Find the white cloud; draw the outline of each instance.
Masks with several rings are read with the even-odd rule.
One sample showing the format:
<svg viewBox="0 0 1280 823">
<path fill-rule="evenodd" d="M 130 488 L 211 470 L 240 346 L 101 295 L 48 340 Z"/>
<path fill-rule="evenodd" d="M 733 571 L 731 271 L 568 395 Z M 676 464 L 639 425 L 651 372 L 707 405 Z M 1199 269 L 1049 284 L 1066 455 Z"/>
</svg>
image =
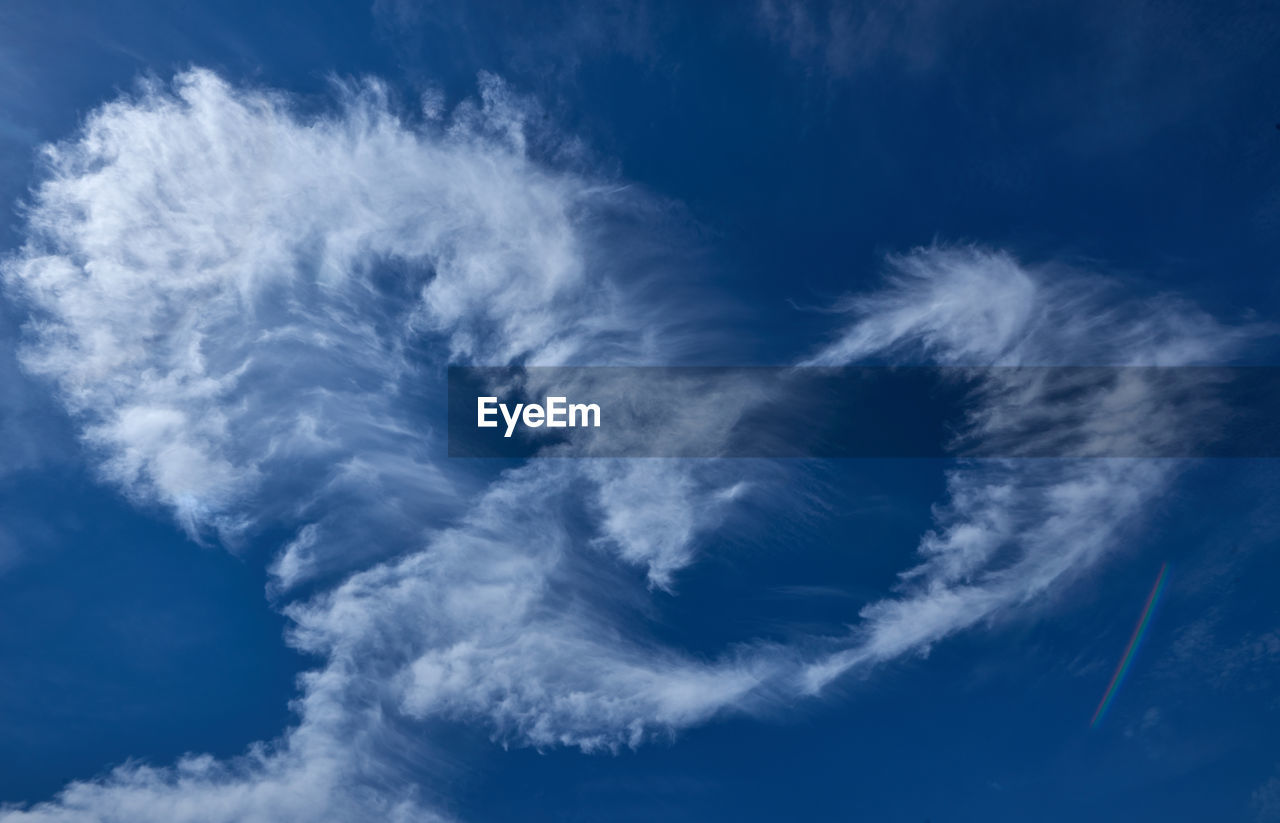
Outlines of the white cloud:
<svg viewBox="0 0 1280 823">
<path fill-rule="evenodd" d="M 291 642 L 325 657 L 303 680 L 298 724 L 272 745 L 231 763 L 192 758 L 171 769 L 125 766 L 105 780 L 73 784 L 56 800 L 9 819 L 247 820 L 316 819 L 431 818 L 379 749 L 420 719 L 447 716 L 479 721 L 513 744 L 613 748 L 674 731 L 740 700 L 766 672 L 750 660 L 698 661 L 630 636 L 609 621 L 616 598 L 594 602 L 575 575 L 615 554 L 663 587 L 694 557 L 689 541 L 709 525 L 722 489 L 675 465 L 658 470 L 549 461 L 507 473 L 490 482 L 447 469 L 429 410 L 440 407 L 445 362 L 629 362 L 658 356 L 663 317 L 677 323 L 680 310 L 634 295 L 657 260 L 650 247 L 632 254 L 624 238 L 604 243 L 615 214 L 634 226 L 656 213 L 633 191 L 533 161 L 523 123 L 530 105 L 491 77 L 481 77 L 480 101 L 464 103 L 445 121 L 404 122 L 377 83 L 344 86 L 335 112 L 304 118 L 282 94 L 234 88 L 208 71 L 193 71 L 100 108 L 76 137 L 49 150 L 47 177 L 34 194 L 27 247 L 5 264 L 7 283 L 35 308 L 25 360 L 29 369 L 52 380 L 100 457 L 104 475 L 135 499 L 166 504 L 195 538 L 215 536 L 231 546 L 271 525 L 296 531 L 272 564 L 273 592 L 296 623 Z M 638 494 L 661 530 L 646 530 L 633 518 Z M 322 588 L 312 600 L 287 602 L 303 583 Z"/>
<path fill-rule="evenodd" d="M 970 467 L 950 475 L 951 500 L 898 597 L 870 606 L 854 637 L 820 641 L 840 649 L 802 668 L 797 651 L 750 643 L 707 659 L 661 646 L 623 618 L 630 567 L 642 570 L 650 587 L 668 590 L 741 488 L 724 473 L 689 463 L 540 461 L 485 479 L 444 465 L 441 435 L 425 423 L 440 406 L 445 362 L 615 363 L 662 362 L 655 318 L 676 324 L 680 311 L 631 285 L 649 277 L 653 249 L 632 253 L 610 227 L 613 214 L 641 224 L 652 211 L 635 192 L 535 160 L 524 122 L 530 105 L 493 78 L 481 78 L 481 98 L 441 120 L 405 122 L 375 82 L 345 87 L 335 112 L 303 117 L 282 94 L 232 87 L 209 72 L 193 71 L 100 108 L 78 136 L 50 150 L 47 177 L 33 195 L 28 246 L 4 265 L 7 282 L 35 307 L 26 364 L 55 383 L 111 481 L 137 499 L 168 505 L 191 534 L 235 543 L 272 525 L 295 533 L 272 564 L 273 593 L 293 622 L 290 643 L 322 659 L 302 680 L 296 727 L 239 759 L 188 758 L 170 769 L 128 765 L 104 779 L 73 784 L 50 803 L 1 815 L 6 821 L 433 820 L 404 756 L 430 718 L 478 722 L 504 744 L 608 749 L 640 743 L 785 692 L 817 688 L 850 667 L 926 648 L 941 637 L 1029 600 L 1096 561 L 1169 475 L 1167 469 L 1139 461 Z M 1056 362 L 1069 354 L 1163 364 L 1220 356 L 1230 335 L 1207 319 L 1169 301 L 1115 311 L 1081 283 L 1056 283 L 998 253 L 933 249 L 904 256 L 886 290 L 846 304 L 854 322 L 815 362 L 918 356 L 949 364 Z"/>
<path fill-rule="evenodd" d="M 424 551 L 358 575 L 320 599 L 291 608 L 298 646 L 336 660 L 378 660 L 395 668 L 388 685 L 393 699 L 411 717 L 440 715 L 485 721 L 501 739 L 537 745 L 566 744 L 589 750 L 638 744 L 654 734 L 666 734 L 705 718 L 740 699 L 769 674 L 765 662 L 749 659 L 704 663 L 653 646 L 606 621 L 575 576 L 571 557 L 578 550 L 566 511 L 589 484 L 573 465 L 548 460 L 509 473 L 489 490 L 462 523 L 439 534 Z"/>
<path fill-rule="evenodd" d="M 901 575 L 900 594 L 865 606 L 848 647 L 808 666 L 807 687 L 817 691 L 840 674 L 909 653 L 924 653 L 941 638 L 1037 600 L 1092 567 L 1137 525 L 1148 504 L 1167 488 L 1180 467 L 1179 461 L 1100 457 L 1087 459 L 972 460 L 948 472 L 948 502 L 935 510 L 936 527 L 919 541 L 920 564 Z M 854 322 L 811 361 L 826 365 L 874 358 L 973 367 L 1043 365 L 1190 365 L 1225 361 L 1244 343 L 1250 331 L 1225 328 L 1192 307 L 1168 297 L 1142 301 L 1117 300 L 1113 284 L 1059 267 L 1027 268 L 1007 254 L 975 248 L 934 248 L 892 258 L 886 289 L 844 303 Z M 1047 402 L 1043 380 L 1026 370 L 988 369 L 982 397 L 1002 402 L 973 410 L 970 432 L 988 438 L 1011 430 L 1069 432 L 1087 454 L 1118 454 L 1130 443 L 1189 443 L 1197 437 L 1195 409 L 1171 408 L 1148 372 L 1123 373 L 1116 383 L 1083 403 Z M 1053 426 L 1036 425 L 1052 417 Z"/>
</svg>

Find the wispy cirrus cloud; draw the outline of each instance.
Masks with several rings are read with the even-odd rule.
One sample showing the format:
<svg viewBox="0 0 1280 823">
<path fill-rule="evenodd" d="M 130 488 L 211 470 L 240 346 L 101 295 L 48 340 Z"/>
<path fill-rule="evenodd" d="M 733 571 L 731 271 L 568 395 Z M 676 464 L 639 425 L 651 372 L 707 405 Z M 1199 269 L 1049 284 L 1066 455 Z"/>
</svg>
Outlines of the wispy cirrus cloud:
<svg viewBox="0 0 1280 823">
<path fill-rule="evenodd" d="M 4 264 L 8 285 L 34 307 L 25 364 L 53 383 L 112 482 L 140 502 L 168 507 L 193 537 L 235 545 L 278 527 L 294 534 L 272 563 L 273 595 L 292 621 L 289 642 L 320 660 L 301 680 L 297 725 L 232 761 L 190 756 L 169 769 L 128 764 L 102 779 L 74 783 L 53 801 L 3 815 L 15 821 L 439 819 L 403 752 L 431 746 L 421 731 L 435 717 L 477 723 L 506 744 L 609 750 L 672 734 L 724 712 L 817 690 L 846 670 L 922 650 L 945 636 L 1020 606 L 1096 564 L 1172 475 L 1145 461 L 966 466 L 950 473 L 950 497 L 899 595 L 869 606 L 851 637 L 812 638 L 800 649 L 747 641 L 710 658 L 659 644 L 625 617 L 625 598 L 598 585 L 669 590 L 741 491 L 738 478 L 712 464 L 541 461 L 485 477 L 447 466 L 430 411 L 440 405 L 445 363 L 645 363 L 674 356 L 681 309 L 643 288 L 655 267 L 650 247 L 632 252 L 630 234 L 658 213 L 641 195 L 550 157 L 527 122 L 533 105 L 491 77 L 481 77 L 480 96 L 443 120 L 404 117 L 378 83 L 345 84 L 333 111 L 305 116 L 285 94 L 241 88 L 198 69 L 100 108 L 77 137 L 49 149 L 47 174 L 32 198 L 27 245 Z M 1098 280 L 1056 279 L 998 252 L 934 247 L 896 258 L 884 289 L 848 301 L 849 327 L 812 362 L 1054 363 L 1082 356 L 1098 362 L 1184 363 L 1225 357 L 1241 337 L 1175 300 L 1112 308 Z"/>
<path fill-rule="evenodd" d="M 849 645 L 807 668 L 809 688 L 819 689 L 842 673 L 910 653 L 922 653 L 947 636 L 1036 601 L 1091 568 L 1137 526 L 1150 503 L 1167 488 L 1181 467 L 1178 461 L 1096 457 L 1082 460 L 986 460 L 969 462 L 947 472 L 948 501 L 935 509 L 935 528 L 920 539 L 920 564 L 902 573 L 899 594 L 864 606 Z M 1223 362 L 1238 353 L 1255 330 L 1229 328 L 1176 298 L 1120 299 L 1114 283 L 1060 267 L 1025 267 L 1008 254 L 975 247 L 931 247 L 891 259 L 885 289 L 845 301 L 853 322 L 810 361 L 821 365 L 872 359 L 979 367 L 1042 365 L 1189 365 Z M 1020 402 L 1001 402 L 1002 417 L 983 404 L 972 410 L 970 435 L 991 436 L 1051 413 L 1059 426 L 1068 421 L 1085 446 L 1096 441 L 1098 455 L 1112 454 L 1118 439 L 1158 436 L 1187 441 L 1197 437 L 1197 420 L 1164 404 L 1164 395 L 1143 372 L 1133 373 L 1081 405 L 1047 397 L 1041 384 L 1025 370 L 984 369 L 987 396 Z"/>
<path fill-rule="evenodd" d="M 770 40 L 785 49 L 792 58 L 815 66 L 836 77 L 847 78 L 885 59 L 896 59 L 913 68 L 924 69 L 932 67 L 939 59 L 946 29 L 946 14 L 952 7 L 946 0 L 901 0 L 891 3 L 865 4 L 846 2 L 811 2 L 807 0 L 761 0 L 756 7 L 757 23 Z"/>
<path fill-rule="evenodd" d="M 1280 769 L 1278 769 L 1277 774 L 1272 776 L 1252 792 L 1250 800 L 1250 807 L 1254 819 L 1260 823 L 1271 823 L 1280 820 Z"/>
<path fill-rule="evenodd" d="M 444 467 L 442 434 L 430 426 L 432 404 L 441 405 L 445 362 L 624 363 L 661 358 L 681 334 L 661 335 L 682 313 L 645 293 L 655 253 L 608 236 L 615 221 L 637 226 L 659 213 L 634 190 L 532 159 L 543 136 L 524 126 L 533 106 L 491 77 L 445 121 L 404 119 L 378 83 L 343 84 L 334 111 L 305 117 L 280 93 L 235 87 L 198 69 L 100 108 L 77 137 L 48 149 L 46 178 L 33 195 L 27 245 L 4 265 L 8 285 L 35 309 L 24 356 L 28 369 L 52 381 L 110 480 L 139 502 L 166 505 L 193 537 L 237 545 L 270 527 L 296 531 L 271 565 L 274 594 L 295 622 L 291 642 L 325 661 L 303 678 L 298 726 L 232 762 L 190 757 L 171 769 L 126 765 L 104 780 L 73 784 L 55 802 L 9 815 L 17 819 L 434 819 L 381 750 L 404 744 L 404 727 L 427 717 L 465 717 L 518 744 L 612 748 L 676 730 L 740 700 L 762 676 L 762 662 L 700 660 L 654 646 L 610 622 L 610 607 L 585 597 L 574 570 L 615 557 L 663 587 L 692 559 L 691 541 L 710 525 L 719 485 L 686 465 L 642 470 L 616 463 L 526 466 L 487 481 Z M 634 522 L 634 503 L 644 498 L 660 530 Z M 304 586 L 323 593 L 295 600 Z M 335 588 L 330 581 L 363 569 Z"/>
</svg>

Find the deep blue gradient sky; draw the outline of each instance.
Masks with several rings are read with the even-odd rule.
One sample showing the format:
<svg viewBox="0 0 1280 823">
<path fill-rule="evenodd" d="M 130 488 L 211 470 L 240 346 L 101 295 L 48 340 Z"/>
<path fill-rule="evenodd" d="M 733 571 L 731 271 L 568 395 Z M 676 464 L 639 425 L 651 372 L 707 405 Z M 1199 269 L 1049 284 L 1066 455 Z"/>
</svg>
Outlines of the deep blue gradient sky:
<svg viewBox="0 0 1280 823">
<path fill-rule="evenodd" d="M 409 120 L 425 95 L 441 95 L 446 110 L 476 93 L 478 72 L 490 72 L 542 107 L 529 152 L 538 163 L 577 165 L 651 194 L 693 252 L 681 288 L 718 296 L 698 319 L 714 340 L 691 359 L 767 364 L 793 362 L 831 338 L 844 320 L 821 308 L 879 281 L 885 256 L 938 242 L 995 247 L 1031 263 L 1101 272 L 1135 294 L 1178 293 L 1227 325 L 1280 319 L 1280 9 L 1273 3 L 962 3 L 922 0 L 879 6 L 658 3 L 75 3 L 9 2 L 0 11 L 0 239 L 7 255 L 24 242 L 24 203 L 40 173 L 39 145 L 72 137 L 89 112 L 151 76 L 165 82 L 192 65 L 211 69 L 233 84 L 281 90 L 301 109 L 328 110 L 333 80 L 377 76 Z M 465 821 L 626 820 L 1003 821 L 1280 820 L 1280 555 L 1280 468 L 1266 460 L 1192 464 L 1092 572 L 915 654 L 844 676 L 818 699 L 784 695 L 750 716 L 730 712 L 638 748 L 592 754 L 565 747 L 500 746 L 485 725 L 447 717 L 422 720 L 416 731 L 437 743 L 417 761 L 431 805 Z M 265 526 L 232 550 L 191 540 L 167 509 L 106 482 L 48 381 L 21 372 L 14 353 L 30 308 L 11 294 L 0 316 L 0 803 L 36 803 L 131 758 L 162 767 L 191 751 L 229 758 L 295 724 L 295 677 L 319 661 L 288 646 L 281 598 L 267 595 L 269 561 L 291 534 Z M 795 499 L 750 501 L 751 516 L 729 517 L 669 591 L 655 591 L 631 618 L 655 641 L 707 659 L 748 637 L 778 643 L 841 632 L 894 587 L 945 492 L 942 460 L 815 463 Z M 1170 565 L 1168 594 L 1111 712 L 1097 729 L 1088 725 L 1162 562 Z M 1275 345 L 1262 339 L 1239 358 L 1274 364 Z M 536 139 L 540 128 L 574 138 L 578 159 L 564 160 L 565 142 Z"/>
</svg>

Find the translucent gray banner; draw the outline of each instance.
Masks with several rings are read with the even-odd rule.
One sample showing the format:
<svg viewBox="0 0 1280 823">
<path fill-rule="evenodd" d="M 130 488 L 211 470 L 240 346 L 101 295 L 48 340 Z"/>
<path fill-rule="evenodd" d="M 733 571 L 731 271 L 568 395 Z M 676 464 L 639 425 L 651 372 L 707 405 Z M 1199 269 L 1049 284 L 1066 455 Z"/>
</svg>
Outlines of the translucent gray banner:
<svg viewBox="0 0 1280 823">
<path fill-rule="evenodd" d="M 821 457 L 825 458 L 952 457 L 1015 458 L 1064 457 L 1280 457 L 1280 369 L 1273 367 L 1089 367 L 850 367 L 842 368 L 746 367 L 451 367 L 448 376 L 448 452 L 451 457 L 513 458 L 636 457 Z"/>
</svg>

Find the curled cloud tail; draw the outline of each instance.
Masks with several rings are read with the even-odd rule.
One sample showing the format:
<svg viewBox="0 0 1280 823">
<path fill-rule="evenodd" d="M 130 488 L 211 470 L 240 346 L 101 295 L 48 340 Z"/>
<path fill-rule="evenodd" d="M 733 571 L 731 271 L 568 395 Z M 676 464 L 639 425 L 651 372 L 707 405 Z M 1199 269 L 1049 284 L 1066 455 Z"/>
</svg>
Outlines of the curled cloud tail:
<svg viewBox="0 0 1280 823">
<path fill-rule="evenodd" d="M 1189 365 L 1224 362 L 1237 353 L 1253 332 L 1225 327 L 1189 305 L 1171 298 L 1114 303 L 1115 283 L 1056 267 L 1026 267 L 1007 254 L 973 247 L 933 247 L 892 258 L 885 288 L 844 302 L 852 324 L 809 362 L 825 365 L 872 361 L 978 367 L 986 380 L 969 415 L 969 435 L 988 438 L 1013 429 L 1037 431 L 1037 421 L 1053 419 L 1052 429 L 1068 429 L 1084 451 L 1101 455 L 1086 459 L 970 460 L 947 472 L 948 501 L 936 512 L 936 526 L 919 541 L 919 564 L 901 574 L 898 594 L 867 605 L 846 646 L 806 666 L 804 688 L 816 692 L 843 673 L 907 654 L 924 654 L 938 640 L 1032 602 L 1085 572 L 1121 542 L 1181 469 L 1178 461 L 1104 457 L 1122 451 L 1127 438 L 1156 436 L 1168 442 L 1190 442 L 1197 436 L 1196 419 L 1164 406 L 1159 387 L 1140 371 L 1125 375 L 1100 396 L 1066 406 L 1025 370 L 985 368 L 991 366 L 1096 365 Z"/>
</svg>

